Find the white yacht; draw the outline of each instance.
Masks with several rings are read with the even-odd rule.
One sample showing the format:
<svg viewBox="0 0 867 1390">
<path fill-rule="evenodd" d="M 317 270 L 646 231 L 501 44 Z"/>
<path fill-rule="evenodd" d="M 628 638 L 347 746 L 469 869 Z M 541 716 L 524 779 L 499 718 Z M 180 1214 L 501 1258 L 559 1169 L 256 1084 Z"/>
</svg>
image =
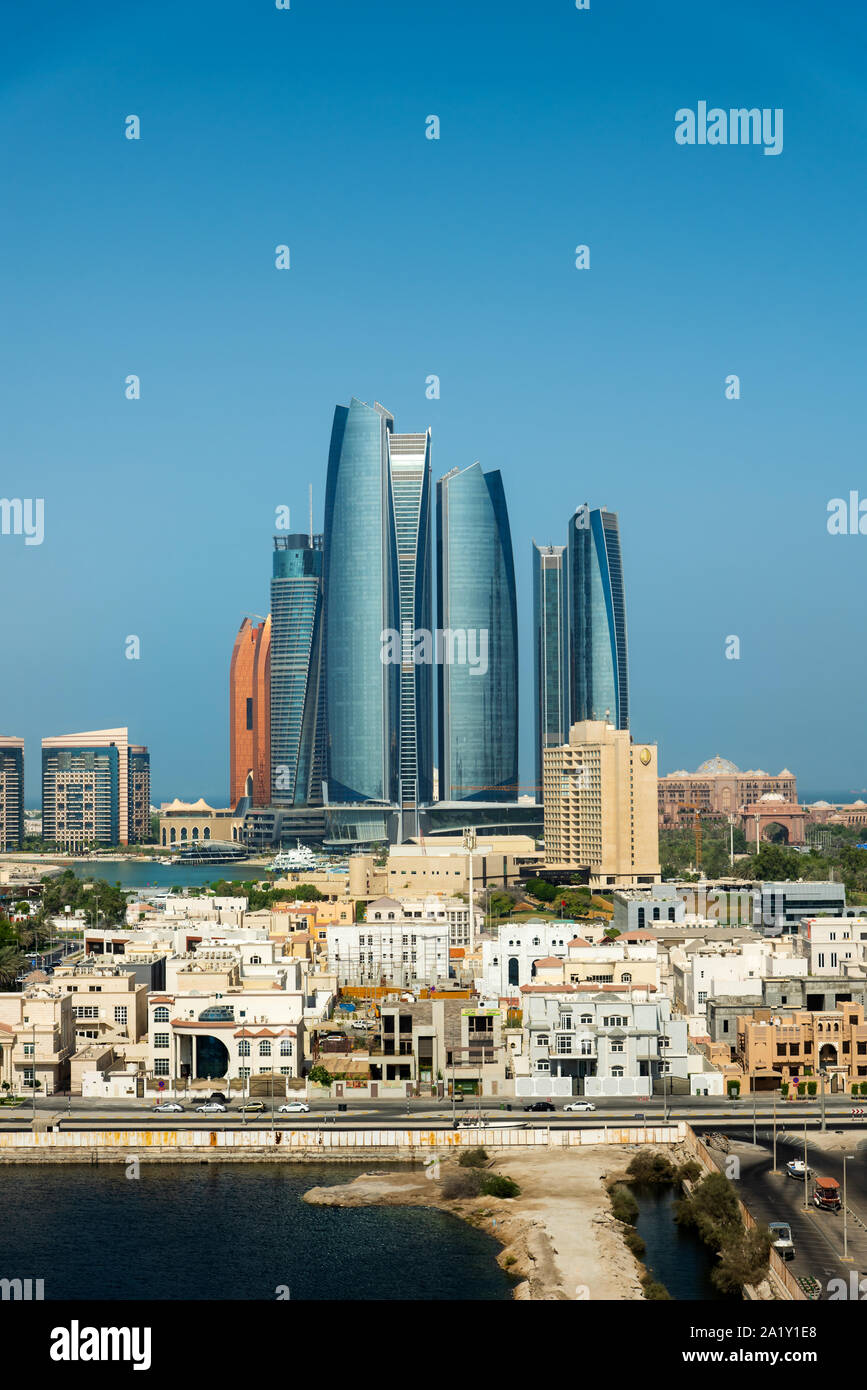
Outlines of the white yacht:
<svg viewBox="0 0 867 1390">
<path fill-rule="evenodd" d="M 317 867 L 317 858 L 311 849 L 297 841 L 297 848 L 293 850 L 280 850 L 269 867 L 272 871 L 295 872 L 306 870 L 311 870 Z"/>
</svg>

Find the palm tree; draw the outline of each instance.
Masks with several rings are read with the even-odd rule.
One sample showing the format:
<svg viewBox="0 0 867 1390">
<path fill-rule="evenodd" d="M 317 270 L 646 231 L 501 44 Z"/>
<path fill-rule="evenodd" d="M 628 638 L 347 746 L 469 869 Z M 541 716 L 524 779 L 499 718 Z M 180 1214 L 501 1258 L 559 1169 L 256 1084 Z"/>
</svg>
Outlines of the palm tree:
<svg viewBox="0 0 867 1390">
<path fill-rule="evenodd" d="M 0 986 L 6 989 L 15 984 L 21 972 L 27 964 L 25 957 L 13 946 L 0 947 Z"/>
</svg>

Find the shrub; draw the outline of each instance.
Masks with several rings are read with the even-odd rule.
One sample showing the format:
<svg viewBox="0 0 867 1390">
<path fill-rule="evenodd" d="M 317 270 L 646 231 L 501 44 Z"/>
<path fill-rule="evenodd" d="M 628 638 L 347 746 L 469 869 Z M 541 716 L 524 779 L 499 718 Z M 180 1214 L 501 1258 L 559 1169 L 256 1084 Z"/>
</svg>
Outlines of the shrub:
<svg viewBox="0 0 867 1390">
<path fill-rule="evenodd" d="M 789 1086 L 787 1082 L 781 1083 L 780 1091 L 781 1097 L 785 1099 L 788 1097 L 789 1090 Z"/>
<path fill-rule="evenodd" d="M 444 1180 L 441 1186 L 442 1197 L 447 1200 L 454 1200 L 478 1196 L 481 1190 L 480 1183 L 480 1175 L 474 1170 L 465 1170 L 451 1175 Z"/>
<path fill-rule="evenodd" d="M 738 1292 L 745 1284 L 755 1285 L 765 1278 L 768 1270 L 771 1241 L 770 1231 L 757 1228 L 749 1230 L 745 1229 L 722 1247 L 718 1264 L 711 1274 L 711 1282 L 722 1292 Z"/>
<path fill-rule="evenodd" d="M 488 1154 L 484 1147 L 477 1147 L 461 1153 L 458 1159 L 459 1165 L 463 1167 L 476 1168 L 482 1168 L 488 1161 Z"/>
<path fill-rule="evenodd" d="M 703 1170 L 700 1164 L 695 1160 L 690 1159 L 686 1161 L 677 1169 L 676 1174 L 677 1181 L 681 1183 L 685 1181 L 694 1183 L 701 1177 Z"/>
<path fill-rule="evenodd" d="M 645 1300 L 670 1300 L 671 1295 L 662 1283 L 654 1279 L 651 1272 L 646 1275 L 641 1279 L 641 1283 L 644 1294 Z"/>
<path fill-rule="evenodd" d="M 635 1197 L 628 1187 L 621 1184 L 614 1186 L 611 1192 L 612 1213 L 617 1220 L 629 1225 L 635 1225 L 639 1214 L 639 1207 Z"/>
<path fill-rule="evenodd" d="M 812 1080 L 807 1083 L 807 1088 L 808 1094 L 812 1097 L 816 1096 L 817 1090 L 817 1081 Z"/>
<path fill-rule="evenodd" d="M 798 1096 L 801 1097 L 805 1096 L 806 1092 L 806 1084 L 802 1081 L 798 1083 L 797 1090 Z"/>
<path fill-rule="evenodd" d="M 480 1190 L 483 1194 L 503 1198 L 512 1198 L 520 1195 L 520 1186 L 509 1177 L 495 1174 L 487 1174 L 481 1177 Z"/>
<path fill-rule="evenodd" d="M 736 1080 L 729 1080 L 727 1083 L 727 1092 L 729 1097 L 735 1097 L 739 1096 L 741 1087 L 740 1086 L 740 1082 Z"/>
<path fill-rule="evenodd" d="M 667 1155 L 648 1149 L 643 1149 L 632 1158 L 626 1172 L 633 1182 L 640 1183 L 671 1184 L 675 1178 L 675 1168 Z"/>
<path fill-rule="evenodd" d="M 624 1234 L 624 1242 L 627 1247 L 636 1258 L 641 1259 L 645 1253 L 646 1247 L 644 1240 L 632 1226 Z"/>
</svg>

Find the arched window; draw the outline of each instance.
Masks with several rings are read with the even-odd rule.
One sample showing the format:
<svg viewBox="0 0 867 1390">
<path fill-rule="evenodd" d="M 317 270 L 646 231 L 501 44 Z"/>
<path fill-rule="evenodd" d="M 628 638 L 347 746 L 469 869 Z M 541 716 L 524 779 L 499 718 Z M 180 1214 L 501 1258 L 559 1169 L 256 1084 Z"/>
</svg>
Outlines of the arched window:
<svg viewBox="0 0 867 1390">
<path fill-rule="evenodd" d="M 508 983 L 511 985 L 519 985 L 519 960 L 515 957 L 509 958 L 508 969 Z"/>
<path fill-rule="evenodd" d="M 259 1057 L 270 1057 L 271 1053 L 271 1044 L 269 1040 L 264 1040 L 259 1043 Z"/>
<path fill-rule="evenodd" d="M 582 1024 L 592 1024 L 593 1018 L 591 1014 L 582 1014 L 580 1020 Z"/>
<path fill-rule="evenodd" d="M 181 829 L 181 841 L 186 842 L 188 838 L 188 834 L 187 827 L 183 826 Z"/>
<path fill-rule="evenodd" d="M 239 1044 L 238 1051 L 240 1056 L 246 1057 L 250 1055 L 251 1050 L 249 1041 L 243 1039 Z"/>
<path fill-rule="evenodd" d="M 262 963 L 260 955 L 255 955 L 250 958 L 250 965 L 258 965 Z"/>
<path fill-rule="evenodd" d="M 195 825 L 192 829 L 192 840 L 197 841 L 199 837 L 199 827 Z"/>
<path fill-rule="evenodd" d="M 631 982 L 632 978 L 631 972 L 623 972 L 622 977 L 621 976 L 623 982 Z"/>
<path fill-rule="evenodd" d="M 168 1022 L 170 1017 L 168 1008 L 164 1006 L 159 1006 L 154 1011 L 154 1022 Z"/>
<path fill-rule="evenodd" d="M 172 826 L 170 833 L 170 839 L 172 845 L 176 842 L 176 829 Z"/>
<path fill-rule="evenodd" d="M 280 1055 L 283 1057 L 291 1057 L 293 1048 L 292 1041 L 288 1039 L 282 1039 L 280 1045 Z"/>
<path fill-rule="evenodd" d="M 161 841 L 163 847 L 167 845 L 166 830 L 163 826 L 161 834 Z"/>
<path fill-rule="evenodd" d="M 204 831 L 203 838 L 208 841 L 211 837 L 210 826 L 205 826 Z"/>
</svg>

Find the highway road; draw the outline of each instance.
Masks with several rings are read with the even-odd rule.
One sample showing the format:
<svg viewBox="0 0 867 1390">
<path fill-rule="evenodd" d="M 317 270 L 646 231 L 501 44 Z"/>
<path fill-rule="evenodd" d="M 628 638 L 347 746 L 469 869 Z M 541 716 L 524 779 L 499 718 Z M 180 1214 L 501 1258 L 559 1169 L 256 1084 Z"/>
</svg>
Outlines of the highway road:
<svg viewBox="0 0 867 1390">
<path fill-rule="evenodd" d="M 511 1123 L 518 1121 L 557 1128 L 603 1127 L 607 1124 L 642 1123 L 657 1124 L 682 1119 L 698 1127 L 723 1130 L 742 1129 L 752 1135 L 753 1107 L 750 1101 L 732 1102 L 719 1098 L 698 1099 L 686 1097 L 642 1099 L 599 1099 L 593 1112 L 564 1112 L 565 1101 L 557 1101 L 554 1112 L 525 1113 L 526 1100 L 501 1101 L 498 1097 L 468 1098 L 453 1107 L 451 1099 L 433 1101 L 429 1098 L 412 1099 L 346 1100 L 348 1110 L 338 1113 L 336 1101 L 312 1101 L 310 1113 L 275 1114 L 275 1121 L 284 1128 L 336 1123 L 344 1127 L 451 1127 L 454 1118 L 466 1120 L 481 1113 L 483 1120 Z M 201 1094 L 179 1101 L 185 1106 L 182 1114 L 154 1114 L 152 1098 L 112 1100 L 58 1096 L 37 1098 L 36 1112 L 39 1125 L 55 1125 L 60 1128 L 153 1127 L 209 1128 L 271 1125 L 271 1106 L 266 1102 L 266 1111 L 243 1117 L 237 1100 L 231 1101 L 226 1115 L 198 1116 L 194 1108 L 208 1097 Z M 819 1103 L 804 1101 L 777 1105 L 778 1129 L 819 1128 L 820 1121 Z M 0 1129 L 30 1129 L 33 1108 L 29 1099 L 19 1109 L 0 1108 Z M 827 1104 L 826 1120 L 829 1131 L 851 1123 L 852 1103 L 835 1101 Z M 769 1127 L 773 1108 L 764 1102 L 756 1107 L 756 1127 Z M 867 1119 L 854 1122 L 866 1126 Z"/>
</svg>

